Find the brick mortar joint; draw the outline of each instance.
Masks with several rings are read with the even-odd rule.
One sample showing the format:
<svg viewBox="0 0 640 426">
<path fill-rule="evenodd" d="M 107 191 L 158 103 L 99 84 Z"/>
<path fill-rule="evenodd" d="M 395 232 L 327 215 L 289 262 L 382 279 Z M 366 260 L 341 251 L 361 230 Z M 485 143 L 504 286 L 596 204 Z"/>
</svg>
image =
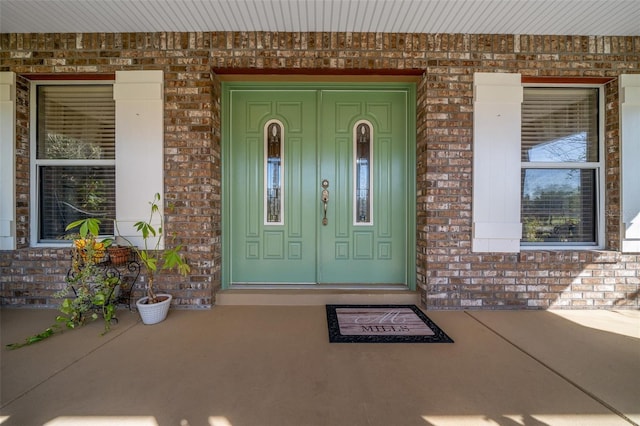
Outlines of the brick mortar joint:
<svg viewBox="0 0 640 426">
<path fill-rule="evenodd" d="M 623 254 L 619 251 L 602 249 L 604 250 L 569 250 L 565 251 L 559 250 L 545 250 L 527 251 L 519 253 L 517 259 L 517 263 L 563 263 L 569 261 L 573 263 L 610 264 L 616 264 L 621 262 Z"/>
</svg>

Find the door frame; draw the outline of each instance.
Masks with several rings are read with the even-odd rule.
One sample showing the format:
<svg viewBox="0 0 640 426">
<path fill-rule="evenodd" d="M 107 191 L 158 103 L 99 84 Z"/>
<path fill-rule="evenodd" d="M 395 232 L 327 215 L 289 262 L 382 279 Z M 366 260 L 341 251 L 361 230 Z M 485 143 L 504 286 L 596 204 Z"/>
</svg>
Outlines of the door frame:
<svg viewBox="0 0 640 426">
<path fill-rule="evenodd" d="M 221 285 L 223 290 L 231 288 L 231 257 L 230 219 L 232 214 L 229 199 L 231 185 L 230 181 L 231 169 L 229 128 L 231 124 L 230 109 L 230 93 L 235 90 L 290 90 L 294 89 L 319 90 L 399 90 L 406 91 L 407 97 L 407 109 L 406 120 L 407 138 L 405 151 L 407 168 L 405 176 L 406 182 L 406 214 L 405 218 L 406 246 L 405 273 L 406 285 L 409 290 L 416 290 L 417 260 L 416 236 L 417 232 L 416 224 L 417 208 L 416 175 L 416 83 L 410 82 L 368 82 L 364 83 L 354 82 L 321 82 L 309 81 L 301 82 L 297 81 L 287 82 L 279 81 L 275 82 L 265 81 L 223 81 L 221 95 L 221 141 L 222 145 L 221 166 L 221 176 L 222 232 L 221 236 L 222 252 Z M 288 288 L 294 289 L 297 287 L 293 286 Z M 348 289 L 355 289 L 352 285 Z"/>
</svg>

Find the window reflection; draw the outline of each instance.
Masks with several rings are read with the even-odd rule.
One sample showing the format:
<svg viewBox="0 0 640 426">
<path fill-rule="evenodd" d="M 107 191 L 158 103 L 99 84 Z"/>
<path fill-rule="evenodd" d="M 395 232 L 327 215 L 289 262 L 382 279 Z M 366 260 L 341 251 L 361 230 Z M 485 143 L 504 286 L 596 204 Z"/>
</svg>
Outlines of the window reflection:
<svg viewBox="0 0 640 426">
<path fill-rule="evenodd" d="M 522 162 L 593 162 L 598 161 L 598 122 L 597 118 L 598 96 L 598 89 L 586 88 L 571 88 L 567 89 L 551 88 L 526 88 L 524 92 L 524 100 L 522 108 L 523 121 L 522 126 Z"/>
<path fill-rule="evenodd" d="M 596 238 L 595 231 L 596 210 L 595 201 L 595 171 L 587 169 L 525 169 L 522 173 L 522 202 L 523 242 L 528 243 L 570 242 L 577 243 L 595 243 Z"/>
</svg>

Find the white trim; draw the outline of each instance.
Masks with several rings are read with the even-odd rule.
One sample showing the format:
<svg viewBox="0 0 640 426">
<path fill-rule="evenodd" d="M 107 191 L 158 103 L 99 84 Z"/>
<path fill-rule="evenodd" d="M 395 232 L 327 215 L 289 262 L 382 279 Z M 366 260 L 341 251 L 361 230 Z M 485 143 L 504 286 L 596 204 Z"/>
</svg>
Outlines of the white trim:
<svg viewBox="0 0 640 426">
<path fill-rule="evenodd" d="M 353 172 L 353 189 L 352 193 L 353 199 L 353 226 L 374 226 L 374 199 L 373 176 L 374 154 L 374 125 L 368 120 L 358 120 L 353 127 L 353 139 L 352 143 L 353 149 L 353 162 L 352 166 Z M 355 163 L 357 156 L 357 129 L 360 124 L 364 124 L 368 125 L 370 132 L 369 159 L 369 170 L 368 174 L 369 180 L 369 222 L 357 222 L 357 168 Z"/>
<path fill-rule="evenodd" d="M 620 125 L 621 167 L 621 190 L 620 194 L 621 208 L 621 252 L 640 252 L 640 111 L 640 75 L 622 74 L 619 79 Z"/>
<path fill-rule="evenodd" d="M 141 246 L 143 242 L 138 232 L 133 228 L 133 224 L 141 220 L 147 220 L 150 213 L 149 203 L 153 200 L 156 193 L 161 194 L 160 213 L 163 214 L 164 198 L 163 152 L 164 140 L 164 104 L 163 71 L 156 70 L 146 71 L 116 71 L 116 80 L 114 86 L 114 98 L 116 102 L 116 215 L 120 233 L 134 244 Z M 160 249 L 165 248 L 161 240 Z"/>
<path fill-rule="evenodd" d="M 522 227 L 520 219 L 520 174 L 521 106 L 523 95 L 520 73 L 474 73 L 473 172 L 473 202 L 472 213 L 473 219 L 472 252 L 519 252 Z"/>
<path fill-rule="evenodd" d="M 162 82 L 148 83 L 138 83 L 134 81 L 123 81 L 124 79 L 120 73 L 121 78 L 118 84 L 114 85 L 114 99 L 122 101 L 131 100 L 129 101 L 155 100 L 162 99 Z"/>
<path fill-rule="evenodd" d="M 263 131 L 263 165 L 264 171 L 263 176 L 264 180 L 263 185 L 263 212 L 264 224 L 265 226 L 284 225 L 285 221 L 285 175 L 284 171 L 285 165 L 285 127 L 281 121 L 277 119 L 271 119 L 265 123 Z M 268 222 L 268 198 L 267 191 L 268 169 L 267 165 L 268 153 L 268 127 L 274 123 L 279 125 L 281 130 L 280 155 L 281 164 L 279 172 L 280 188 L 281 193 L 280 198 L 280 220 L 277 222 Z"/>
<path fill-rule="evenodd" d="M 15 158 L 16 130 L 16 74 L 12 72 L 0 72 L 0 250 L 14 250 L 17 244 L 16 235 Z"/>
</svg>

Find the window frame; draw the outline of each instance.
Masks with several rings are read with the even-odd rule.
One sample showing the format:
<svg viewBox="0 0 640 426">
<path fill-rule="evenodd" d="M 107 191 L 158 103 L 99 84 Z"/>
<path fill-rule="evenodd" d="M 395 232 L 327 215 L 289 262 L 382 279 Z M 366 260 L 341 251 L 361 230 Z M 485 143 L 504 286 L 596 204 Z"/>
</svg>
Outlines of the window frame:
<svg viewBox="0 0 640 426">
<path fill-rule="evenodd" d="M 519 249 L 528 251 L 535 250 L 595 250 L 604 248 L 606 232 L 605 211 L 606 172 L 605 126 L 605 87 L 601 84 L 580 84 L 560 83 L 552 84 L 530 83 L 522 83 L 523 91 L 527 88 L 585 88 L 598 90 L 598 162 L 526 162 L 521 160 L 521 172 L 527 169 L 582 169 L 595 171 L 595 224 L 596 228 L 595 233 L 596 239 L 595 243 L 564 243 L 560 242 L 554 243 L 534 243 L 521 240 Z M 522 188 L 519 195 L 522 201 Z M 521 223 L 522 219 L 522 209 L 521 211 Z"/>
<path fill-rule="evenodd" d="M 29 199 L 30 207 L 30 247 L 66 247 L 71 245 L 72 241 L 62 239 L 58 241 L 47 240 L 41 241 L 39 229 L 40 219 L 40 207 L 41 196 L 39 188 L 40 177 L 40 167 L 45 166 L 52 166 L 79 165 L 77 160 L 43 159 L 37 159 L 38 108 L 38 86 L 48 86 L 57 85 L 61 86 L 106 85 L 114 86 L 116 80 L 108 79 L 92 80 L 32 80 L 30 86 L 29 110 L 30 134 L 30 195 Z M 82 165 L 101 166 L 112 166 L 116 169 L 116 160 L 115 155 L 113 159 L 84 160 Z M 114 235 L 103 235 L 108 238 Z"/>
</svg>

